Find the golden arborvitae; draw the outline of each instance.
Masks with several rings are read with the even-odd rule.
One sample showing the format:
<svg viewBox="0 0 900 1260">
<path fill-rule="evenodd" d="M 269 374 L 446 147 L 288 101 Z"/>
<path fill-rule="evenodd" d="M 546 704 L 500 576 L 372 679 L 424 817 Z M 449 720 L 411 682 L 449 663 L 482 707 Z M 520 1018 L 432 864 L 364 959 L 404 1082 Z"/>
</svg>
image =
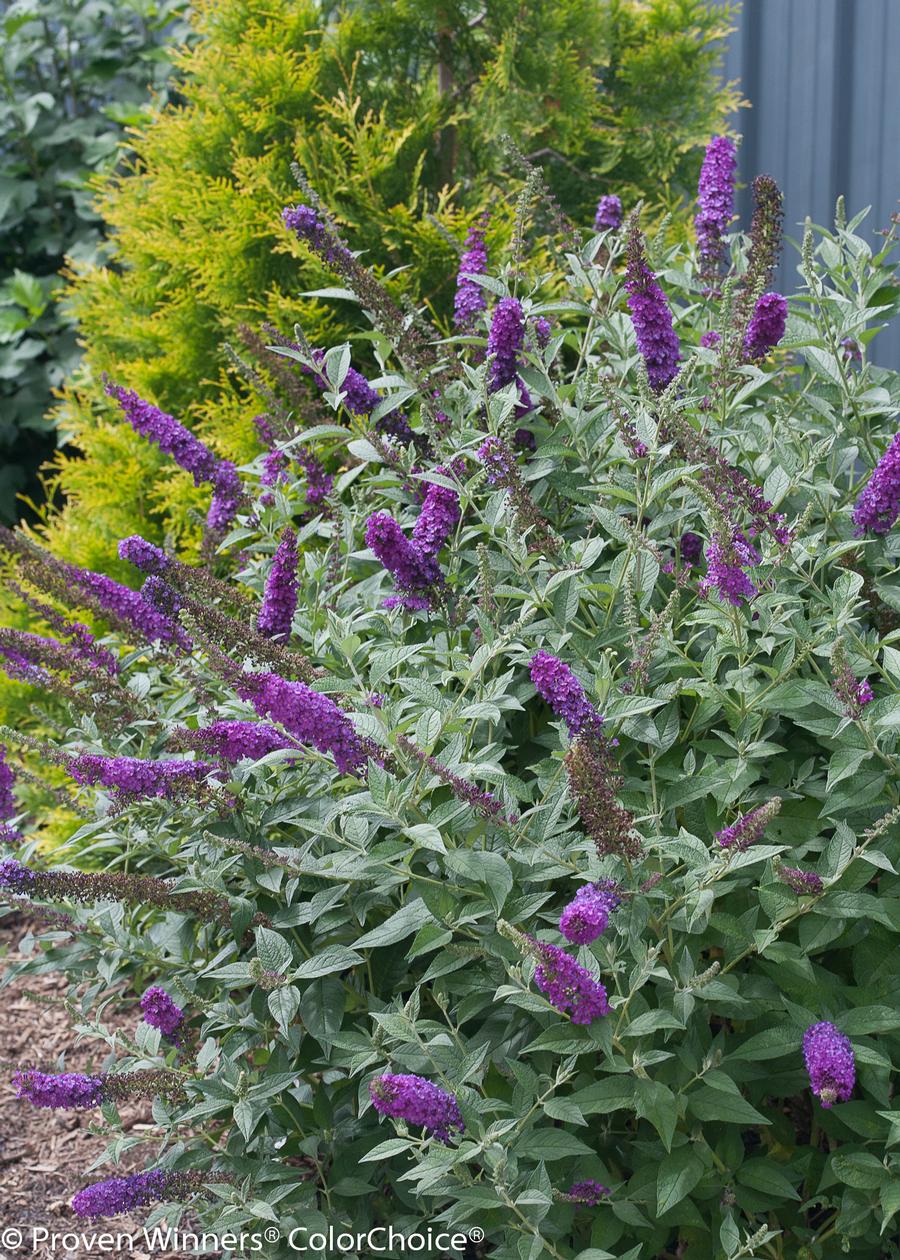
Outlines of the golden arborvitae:
<svg viewBox="0 0 900 1260">
<path fill-rule="evenodd" d="M 495 180 L 506 198 L 516 196 L 496 137 L 511 130 L 545 168 L 565 206 L 580 215 L 606 190 L 650 198 L 689 190 L 707 134 L 720 125 L 734 94 L 712 90 L 711 34 L 721 33 L 722 18 L 697 0 L 654 0 L 649 4 L 570 0 L 524 6 L 491 0 L 469 13 L 466 2 L 388 6 L 362 2 L 330 23 L 315 0 L 202 0 L 194 7 L 199 39 L 177 58 L 181 104 L 160 109 L 133 139 L 135 154 L 126 171 L 99 188 L 99 205 L 111 232 L 107 266 L 73 267 L 70 296 L 86 351 L 81 369 L 64 392 L 58 416 L 71 445 L 48 473 L 60 510 L 49 513 L 44 525 L 49 546 L 65 558 L 116 573 L 115 543 L 132 532 L 192 545 L 198 536 L 191 509 L 206 507 L 204 493 L 124 424 L 100 386 L 103 372 L 161 406 L 201 434 L 219 454 L 241 462 L 257 450 L 251 420 L 265 405 L 228 362 L 222 343 L 240 344 L 239 326 L 271 323 L 288 332 L 298 320 L 313 343 L 332 344 L 367 326 L 357 306 L 300 296 L 336 281 L 280 224 L 281 207 L 299 197 L 289 169 L 293 160 L 305 168 L 353 248 L 387 269 L 406 268 L 390 285 L 444 318 L 451 307 L 456 260 L 446 229 L 459 239 Z M 666 89 L 685 104 L 683 131 L 667 123 L 662 136 L 641 112 L 631 72 L 650 57 L 669 70 Z M 502 202 L 488 244 L 496 261 L 509 234 L 510 210 Z M 654 149 L 633 158 L 640 132 L 655 135 Z"/>
</svg>

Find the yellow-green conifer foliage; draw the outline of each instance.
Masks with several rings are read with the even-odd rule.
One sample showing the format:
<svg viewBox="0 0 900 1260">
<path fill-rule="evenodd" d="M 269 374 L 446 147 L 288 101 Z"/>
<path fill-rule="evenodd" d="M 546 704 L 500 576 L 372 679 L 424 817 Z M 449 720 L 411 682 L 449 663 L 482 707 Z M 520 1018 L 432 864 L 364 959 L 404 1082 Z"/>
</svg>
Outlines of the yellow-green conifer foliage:
<svg viewBox="0 0 900 1260">
<path fill-rule="evenodd" d="M 136 154 L 128 170 L 102 187 L 99 202 L 112 236 L 107 263 L 74 271 L 70 293 L 86 352 L 81 370 L 66 391 L 59 410 L 73 450 L 59 457 L 49 477 L 61 510 L 49 513 L 45 528 L 50 547 L 65 558 L 126 577 L 115 558 L 116 542 L 132 532 L 188 543 L 198 535 L 191 510 L 206 507 L 208 495 L 129 429 L 101 390 L 104 371 L 196 429 L 220 454 L 242 462 L 256 451 L 251 417 L 263 407 L 228 364 L 222 343 L 237 340 L 237 327 L 270 321 L 287 332 L 299 320 L 314 344 L 343 340 L 365 327 L 357 309 L 347 302 L 345 315 L 300 294 L 336 282 L 280 225 L 280 209 L 298 198 L 289 164 L 303 165 L 353 247 L 405 271 L 391 282 L 444 318 L 452 300 L 456 255 L 425 212 L 429 211 L 461 238 L 466 219 L 490 198 L 509 201 L 515 190 L 496 139 L 511 130 L 547 168 L 564 199 L 581 216 L 607 190 L 664 202 L 690 190 L 705 142 L 734 104 L 734 92 L 716 85 L 711 37 L 722 33 L 722 10 L 711 11 L 696 0 L 559 0 L 549 3 L 362 3 L 332 21 L 315 0 L 200 0 L 195 13 L 200 39 L 178 59 L 182 103 L 162 109 L 132 141 Z M 680 103 L 681 122 L 668 103 L 657 127 L 665 96 Z M 500 215 L 494 246 L 508 226 L 507 212 Z"/>
</svg>

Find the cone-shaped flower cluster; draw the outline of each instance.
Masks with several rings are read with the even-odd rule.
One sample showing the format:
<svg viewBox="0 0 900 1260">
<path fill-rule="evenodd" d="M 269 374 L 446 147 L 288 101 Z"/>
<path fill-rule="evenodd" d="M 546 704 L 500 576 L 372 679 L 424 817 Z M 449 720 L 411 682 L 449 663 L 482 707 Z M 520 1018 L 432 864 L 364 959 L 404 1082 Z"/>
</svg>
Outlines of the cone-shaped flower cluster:
<svg viewBox="0 0 900 1260">
<path fill-rule="evenodd" d="M 493 818 L 501 822 L 515 822 L 518 818 L 504 816 L 502 803 L 491 793 L 464 779 L 450 770 L 434 757 L 427 754 L 405 735 L 397 735 L 397 744 L 401 749 L 424 765 L 438 778 L 449 787 L 454 796 L 470 805 L 476 812 L 487 818 Z M 379 703 L 374 707 L 382 707 Z"/>
<path fill-rule="evenodd" d="M 574 899 L 563 910 L 559 925 L 562 935 L 573 944 L 588 944 L 601 936 L 606 929 L 610 915 L 621 903 L 616 882 L 612 880 L 605 880 L 585 885 L 578 889 Z"/>
<path fill-rule="evenodd" d="M 356 733 L 348 716 L 327 696 L 300 682 L 285 680 L 272 673 L 243 673 L 237 680 L 236 689 L 241 698 L 251 703 L 259 715 L 278 722 L 301 742 L 333 756 L 339 770 L 345 773 L 359 774 L 366 763 L 366 754 L 362 741 Z"/>
<path fill-rule="evenodd" d="M 758 588 L 745 571 L 745 567 L 751 567 L 761 563 L 761 555 L 740 532 L 735 532 L 730 538 L 720 533 L 714 534 L 706 549 L 707 573 L 700 585 L 700 590 L 703 595 L 715 589 L 721 602 L 727 602 L 738 608 L 744 601 L 752 600 L 758 592 Z"/>
<path fill-rule="evenodd" d="M 424 554 L 407 539 L 399 525 L 389 513 L 381 511 L 372 514 L 368 519 L 366 527 L 366 543 L 394 580 L 398 593 L 384 601 L 387 607 L 401 606 L 409 610 L 428 610 L 432 607 L 434 595 L 443 584 L 443 576 L 439 566 L 432 556 Z"/>
<path fill-rule="evenodd" d="M 223 719 L 203 728 L 196 729 L 180 728 L 172 733 L 169 740 L 175 747 L 192 748 L 207 755 L 216 757 L 229 764 L 234 764 L 245 759 L 256 761 L 272 752 L 284 749 L 297 749 L 296 743 L 266 723 L 260 722 Z"/>
<path fill-rule="evenodd" d="M 85 570 L 75 570 L 73 576 L 78 585 L 95 600 L 103 613 L 107 613 L 119 622 L 128 625 L 146 642 L 174 643 L 187 652 L 192 646 L 190 640 L 172 619 L 160 613 L 139 593 L 104 575 Z"/>
<path fill-rule="evenodd" d="M 748 327 L 744 342 L 744 356 L 749 362 L 763 359 L 769 351 L 779 344 L 785 333 L 788 309 L 786 299 L 779 293 L 769 292 L 761 295 L 757 301 Z"/>
<path fill-rule="evenodd" d="M 292 528 L 288 527 L 283 532 L 266 581 L 262 605 L 257 620 L 257 630 L 268 638 L 289 641 L 294 614 L 296 610 L 299 581 L 297 573 L 298 557 L 296 535 Z"/>
<path fill-rule="evenodd" d="M 0 842 L 13 842 L 19 838 L 19 834 L 9 825 L 8 820 L 15 816 L 18 811 L 13 791 L 15 777 L 13 772 L 6 760 L 6 749 L 5 745 L 0 745 Z"/>
<path fill-rule="evenodd" d="M 643 241 L 636 214 L 631 217 L 628 237 L 626 279 L 625 286 L 638 348 L 644 360 L 650 385 L 653 390 L 660 392 L 668 386 L 679 371 L 680 343 L 674 330 L 672 316 L 663 291 L 645 261 Z"/>
<path fill-rule="evenodd" d="M 166 881 L 147 875 L 134 875 L 117 872 L 91 872 L 31 869 L 12 857 L 0 860 L 0 887 L 18 897 L 45 897 L 52 900 L 65 900 L 88 904 L 107 901 L 122 901 L 142 909 L 152 905 L 164 911 L 173 911 L 193 916 L 211 922 L 230 922 L 231 908 L 226 898 L 212 891 L 177 891 Z"/>
<path fill-rule="evenodd" d="M 109 1101 L 113 1102 L 138 1098 L 155 1098 L 162 1095 L 181 1095 L 182 1083 L 178 1074 L 161 1069 L 154 1069 L 116 1074 L 85 1075 L 77 1073 L 48 1074 L 30 1069 L 14 1073 L 12 1082 L 18 1097 L 39 1108 L 52 1109 L 91 1109 Z"/>
<path fill-rule="evenodd" d="M 146 574 L 161 576 L 172 568 L 172 560 L 161 548 L 138 535 L 133 535 L 119 541 L 118 554 L 120 558 L 130 563 Z"/>
<path fill-rule="evenodd" d="M 735 849 L 742 852 L 762 838 L 767 827 L 780 810 L 782 800 L 778 797 L 774 797 L 746 814 L 742 815 L 732 824 L 716 833 L 716 837 L 722 849 Z"/>
<path fill-rule="evenodd" d="M 874 699 L 874 694 L 868 679 L 858 680 L 854 674 L 847 659 L 842 639 L 837 639 L 831 652 L 832 690 L 841 702 L 845 715 L 855 721 L 861 717 L 864 707 Z"/>
<path fill-rule="evenodd" d="M 641 840 L 635 831 L 633 816 L 617 799 L 622 787 L 622 778 L 615 763 L 612 743 L 608 739 L 585 737 L 576 738 L 566 755 L 565 760 L 569 789 L 586 832 L 593 839 L 598 856 L 616 854 L 629 860 L 638 859 L 643 849 Z"/>
<path fill-rule="evenodd" d="M 14 1074 L 12 1082 L 18 1097 L 27 1100 L 37 1107 L 52 1109 L 85 1109 L 97 1107 L 104 1099 L 104 1076 L 90 1076 L 78 1073 L 47 1074 L 30 1070 Z"/>
<path fill-rule="evenodd" d="M 776 873 L 781 881 L 799 895 L 820 896 L 824 890 L 824 885 L 820 876 L 814 872 L 786 866 L 778 866 Z"/>
<path fill-rule="evenodd" d="M 597 1206 L 611 1194 L 610 1189 L 594 1179 L 588 1179 L 575 1183 L 560 1197 L 566 1201 L 586 1206 Z"/>
<path fill-rule="evenodd" d="M 730 223 L 734 213 L 734 186 L 737 163 L 736 146 L 728 136 L 715 136 L 707 147 L 701 170 L 698 187 L 698 209 L 695 218 L 695 228 L 699 252 L 703 260 L 710 265 L 718 265 L 722 252 L 722 238 Z"/>
<path fill-rule="evenodd" d="M 590 735 L 598 734 L 603 721 L 601 716 L 587 698 L 583 687 L 568 665 L 556 657 L 544 651 L 539 651 L 532 658 L 530 668 L 531 679 L 541 697 L 548 703 L 555 714 L 564 720 L 570 735 L 574 737 L 583 733 Z"/>
<path fill-rule="evenodd" d="M 407 539 L 400 526 L 388 512 L 374 512 L 368 519 L 366 529 L 366 543 L 393 578 L 398 594 L 385 600 L 385 607 L 403 607 L 409 610 L 430 610 L 444 583 L 444 576 L 435 558 L 445 544 L 460 518 L 459 496 L 454 490 L 436 483 L 429 483 L 411 538 Z M 445 477 L 458 470 L 457 466 L 449 467 L 440 466 L 434 471 Z"/>
<path fill-rule="evenodd" d="M 519 356 L 524 344 L 524 316 L 521 304 L 514 298 L 502 298 L 494 309 L 488 340 L 488 353 L 490 361 L 489 390 L 493 393 L 518 379 Z"/>
<path fill-rule="evenodd" d="M 855 1057 L 850 1039 L 831 1023 L 824 1021 L 808 1027 L 803 1036 L 803 1053 L 812 1091 L 821 1101 L 823 1108 L 829 1109 L 837 1102 L 847 1101 L 851 1097 L 855 1082 Z"/>
<path fill-rule="evenodd" d="M 887 450 L 876 466 L 868 482 L 859 496 L 853 511 L 853 520 L 857 536 L 868 532 L 878 535 L 884 535 L 891 529 L 900 514 L 900 432 L 893 438 Z"/>
<path fill-rule="evenodd" d="M 132 757 L 108 757 L 88 752 L 65 758 L 64 764 L 69 774 L 79 783 L 85 785 L 97 785 L 113 790 L 117 800 L 124 802 L 147 798 L 163 798 L 172 800 L 185 795 L 193 786 L 202 783 L 216 768 L 201 761 L 187 761 L 178 759 L 148 760 Z"/>
<path fill-rule="evenodd" d="M 622 222 L 622 204 L 620 198 L 614 194 L 609 194 L 601 197 L 598 202 L 595 215 L 594 226 L 597 231 L 613 230 L 619 228 Z"/>
<path fill-rule="evenodd" d="M 487 303 L 485 290 L 471 278 L 475 275 L 486 274 L 488 262 L 484 237 L 485 223 L 483 219 L 469 230 L 465 244 L 465 249 L 459 260 L 456 290 L 454 301 L 454 323 L 461 332 L 471 329 L 481 311 L 485 310 Z"/>
<path fill-rule="evenodd" d="M 394 1118 L 401 1118 L 411 1123 L 423 1126 L 428 1133 L 448 1145 L 453 1131 L 463 1132 L 465 1128 L 456 1098 L 424 1078 L 411 1074 L 384 1074 L 370 1081 L 369 1091 L 374 1107 L 379 1113 Z"/>
<path fill-rule="evenodd" d="M 145 1022 L 163 1033 L 169 1039 L 175 1041 L 177 1033 L 185 1019 L 185 1013 L 160 986 L 152 986 L 141 996 L 140 1007 Z"/>
<path fill-rule="evenodd" d="M 170 456 L 186 471 L 192 475 L 195 485 L 207 483 L 213 485 L 214 495 L 208 517 L 209 528 L 218 531 L 228 527 L 233 519 L 241 498 L 241 484 L 234 465 L 228 461 L 218 459 L 205 444 L 173 417 L 131 391 L 107 381 L 105 388 L 108 395 L 118 401 L 126 419 L 138 434 L 157 445 L 162 452 Z"/>
<path fill-rule="evenodd" d="M 293 207 L 286 207 L 282 213 L 282 219 L 286 228 L 291 231 L 325 262 L 331 264 L 341 261 L 348 252 L 329 229 L 314 208 L 304 204 Z"/>
<path fill-rule="evenodd" d="M 562 1013 L 569 1013 L 573 1023 L 587 1025 L 610 1012 L 605 986 L 561 947 L 529 938 L 531 950 L 538 962 L 535 972 L 535 984 L 547 997 L 553 1006 Z"/>
<path fill-rule="evenodd" d="M 129 1212 L 136 1208 L 167 1200 L 181 1200 L 201 1186 L 205 1175 L 197 1171 L 180 1172 L 156 1169 L 126 1176 L 108 1179 L 88 1186 L 74 1196 L 71 1204 L 73 1212 L 79 1217 L 94 1220 Z"/>
</svg>

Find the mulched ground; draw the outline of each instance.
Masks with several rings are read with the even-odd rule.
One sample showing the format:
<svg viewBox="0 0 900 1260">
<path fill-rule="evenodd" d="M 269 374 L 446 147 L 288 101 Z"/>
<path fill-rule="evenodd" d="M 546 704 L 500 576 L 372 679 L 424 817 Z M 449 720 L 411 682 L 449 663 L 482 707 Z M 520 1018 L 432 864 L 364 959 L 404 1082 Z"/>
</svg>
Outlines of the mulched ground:
<svg viewBox="0 0 900 1260">
<path fill-rule="evenodd" d="M 75 1250 L 41 1244 L 33 1251 L 28 1226 L 42 1226 L 54 1233 L 103 1231 L 141 1234 L 143 1218 L 117 1217 L 95 1227 L 79 1222 L 69 1207 L 69 1199 L 84 1183 L 140 1169 L 148 1148 L 137 1147 L 127 1168 L 104 1165 L 85 1177 L 85 1171 L 106 1146 L 105 1138 L 89 1132 L 100 1121 L 98 1112 L 72 1112 L 38 1109 L 16 1098 L 10 1083 L 11 1063 L 54 1071 L 59 1054 L 65 1050 L 65 1070 L 79 1071 L 101 1063 L 107 1051 L 105 1043 L 84 1040 L 76 1044 L 69 1017 L 63 1007 L 29 999 L 25 990 L 48 996 L 64 996 L 66 985 L 61 976 L 26 976 L 0 991 L 0 1161 L 0 1260 L 14 1260 L 17 1252 L 4 1246 L 3 1229 L 20 1228 L 26 1237 L 17 1254 L 56 1260 L 82 1260 L 108 1253 L 78 1246 Z M 9 916 L 0 921 L 0 973 L 8 963 L 21 957 L 17 948 L 29 925 L 20 918 Z M 121 1110 L 126 1131 L 136 1133 L 148 1125 L 149 1107 L 139 1106 Z M 134 1249 L 123 1252 L 134 1260 L 181 1260 L 181 1253 L 156 1251 L 150 1258 L 138 1238 Z M 121 1026 L 133 1032 L 134 1013 L 122 1015 Z M 105 1013 L 103 1022 L 114 1028 L 117 1019 Z"/>
</svg>

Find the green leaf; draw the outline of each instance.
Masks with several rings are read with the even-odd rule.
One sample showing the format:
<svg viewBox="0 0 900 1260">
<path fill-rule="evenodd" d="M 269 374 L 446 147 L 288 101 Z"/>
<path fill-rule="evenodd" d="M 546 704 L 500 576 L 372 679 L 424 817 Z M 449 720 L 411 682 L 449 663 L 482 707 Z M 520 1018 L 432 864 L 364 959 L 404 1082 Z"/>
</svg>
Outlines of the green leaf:
<svg viewBox="0 0 900 1260">
<path fill-rule="evenodd" d="M 872 1006 L 855 1008 L 842 1014 L 836 1021 L 839 1028 L 848 1035 L 862 1035 L 896 1031 L 898 1024 L 898 1014 L 895 1009 L 881 1004 Z"/>
<path fill-rule="evenodd" d="M 676 1098 L 672 1091 L 662 1083 L 640 1077 L 635 1083 L 635 1106 L 638 1117 L 646 1118 L 652 1124 L 659 1134 L 667 1151 L 670 1151 L 678 1118 L 678 1106 Z"/>
<path fill-rule="evenodd" d="M 799 1200 L 800 1196 L 789 1179 L 775 1161 L 770 1158 L 755 1158 L 744 1162 L 737 1171 L 736 1178 L 739 1183 L 759 1192 L 770 1196 L 777 1200 L 791 1199 Z"/>
<path fill-rule="evenodd" d="M 282 974 L 288 971 L 293 965 L 293 952 L 289 943 L 278 933 L 260 925 L 255 930 L 257 953 L 260 962 L 266 970 Z"/>
<path fill-rule="evenodd" d="M 300 1004 L 300 991 L 292 985 L 277 988 L 269 993 L 268 1002 L 268 1009 L 278 1024 L 282 1035 L 286 1038 L 288 1034 L 288 1029 L 296 1014 Z"/>
<path fill-rule="evenodd" d="M 302 995 L 300 1006 L 300 1016 L 306 1029 L 319 1041 L 327 1044 L 330 1038 L 340 1032 L 345 1002 L 344 986 L 334 978 L 318 978 L 306 987 Z"/>
<path fill-rule="evenodd" d="M 694 1116 L 703 1122 L 714 1121 L 746 1125 L 766 1125 L 772 1123 L 739 1094 L 702 1085 L 698 1089 L 687 1095 L 688 1106 Z"/>
<path fill-rule="evenodd" d="M 803 1030 L 787 1024 L 766 1030 L 751 1037 L 739 1047 L 731 1051 L 728 1057 L 738 1059 L 761 1060 L 780 1057 L 792 1053 L 798 1053 L 802 1042 Z"/>
<path fill-rule="evenodd" d="M 313 979 L 349 969 L 364 961 L 364 957 L 354 950 L 341 945 L 333 945 L 325 948 L 318 954 L 306 961 L 295 970 L 294 979 Z"/>
<path fill-rule="evenodd" d="M 520 1137 L 515 1148 L 519 1158 L 525 1157 L 546 1162 L 572 1157 L 591 1155 L 593 1149 L 565 1129 L 551 1128 L 531 1129 Z"/>
<path fill-rule="evenodd" d="M 900 1207 L 900 1178 L 895 1178 L 881 1186 L 880 1203 L 884 1214 L 880 1232 L 883 1234 Z"/>
<path fill-rule="evenodd" d="M 843 1183 L 857 1189 L 873 1189 L 878 1187 L 891 1175 L 882 1163 L 873 1155 L 866 1152 L 847 1153 L 837 1152 L 831 1156 L 831 1166 L 834 1173 Z"/>
<path fill-rule="evenodd" d="M 630 1022 L 620 1035 L 624 1037 L 638 1037 L 646 1035 L 660 1029 L 684 1029 L 684 1023 L 671 1012 L 661 1009 L 654 1009 L 643 1013 Z"/>
<path fill-rule="evenodd" d="M 404 834 L 412 840 L 417 846 L 443 854 L 447 852 L 440 830 L 436 827 L 428 823 L 420 823 L 405 829 Z"/>
<path fill-rule="evenodd" d="M 634 1110 L 635 1106 L 635 1080 L 627 1075 L 614 1075 L 585 1087 L 571 1095 L 571 1101 L 575 1103 L 584 1114 L 607 1114 L 620 1109 Z"/>
<path fill-rule="evenodd" d="M 431 921 L 431 915 L 423 900 L 417 898 L 408 902 L 382 923 L 365 934 L 354 943 L 354 949 L 384 947 L 398 942 L 418 931 L 425 923 Z"/>
<path fill-rule="evenodd" d="M 697 1185 L 704 1173 L 704 1165 L 691 1146 L 685 1146 L 673 1151 L 664 1158 L 660 1164 L 657 1176 L 657 1214 L 661 1215 L 670 1210 L 686 1196 Z"/>
<path fill-rule="evenodd" d="M 388 1159 L 394 1156 L 410 1150 L 413 1145 L 412 1139 L 398 1138 L 392 1138 L 377 1145 L 373 1149 L 359 1157 L 359 1163 L 372 1162 Z"/>
<path fill-rule="evenodd" d="M 499 915 L 513 886 L 513 877 L 509 866 L 505 859 L 498 853 L 483 850 L 458 850 L 448 855 L 446 865 L 449 870 L 469 880 L 484 885 L 488 896 Z"/>
</svg>

